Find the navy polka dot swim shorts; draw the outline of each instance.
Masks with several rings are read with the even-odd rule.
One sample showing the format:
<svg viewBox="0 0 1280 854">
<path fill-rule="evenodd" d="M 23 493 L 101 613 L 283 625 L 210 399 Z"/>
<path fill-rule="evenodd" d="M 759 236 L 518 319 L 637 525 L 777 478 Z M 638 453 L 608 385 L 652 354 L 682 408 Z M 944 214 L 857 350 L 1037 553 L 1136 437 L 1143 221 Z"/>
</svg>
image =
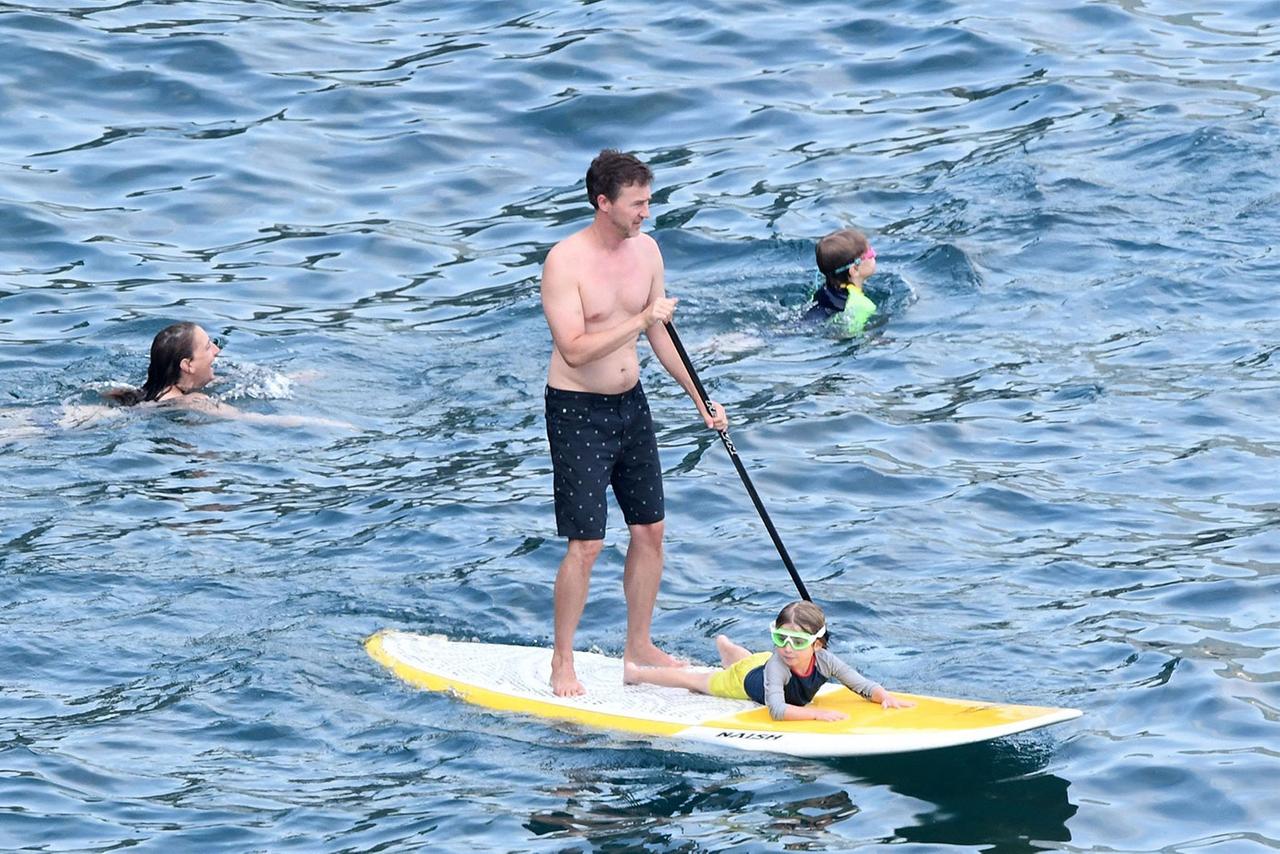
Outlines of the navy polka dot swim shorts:
<svg viewBox="0 0 1280 854">
<path fill-rule="evenodd" d="M 627 525 L 650 524 L 664 519 L 664 495 L 656 438 L 647 400 L 639 382 L 626 393 L 608 395 L 556 389 L 548 386 L 545 392 L 547 430 L 554 472 L 555 508 L 558 534 L 573 539 L 604 539 L 606 515 L 606 487 L 611 485 Z"/>
</svg>

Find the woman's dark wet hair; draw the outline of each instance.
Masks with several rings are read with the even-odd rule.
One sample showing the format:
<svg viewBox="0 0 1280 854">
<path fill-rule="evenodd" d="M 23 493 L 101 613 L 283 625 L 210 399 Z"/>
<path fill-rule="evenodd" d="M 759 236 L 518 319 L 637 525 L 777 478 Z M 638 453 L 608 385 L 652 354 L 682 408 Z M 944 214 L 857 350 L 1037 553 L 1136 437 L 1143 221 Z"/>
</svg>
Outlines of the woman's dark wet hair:
<svg viewBox="0 0 1280 854">
<path fill-rule="evenodd" d="M 614 149 L 604 149 L 591 163 L 586 175 L 586 187 L 589 200 L 593 208 L 598 208 L 597 198 L 602 194 L 611 201 L 616 201 L 623 187 L 630 185 L 650 185 L 654 177 L 648 166 L 632 155 L 620 152 Z"/>
<path fill-rule="evenodd" d="M 197 324 L 190 322 L 179 322 L 166 327 L 154 337 L 151 347 L 147 379 L 141 389 L 126 388 L 107 392 L 105 396 L 125 406 L 131 406 L 142 402 L 156 400 L 170 387 L 176 385 L 181 375 L 181 361 L 194 356 L 194 332 Z"/>
<path fill-rule="evenodd" d="M 833 272 L 865 254 L 869 244 L 866 236 L 856 229 L 843 229 L 827 235 L 818 242 L 815 250 L 817 266 L 824 276 L 827 285 L 834 287 L 851 281 L 852 271 L 848 270 L 838 274 Z"/>
</svg>

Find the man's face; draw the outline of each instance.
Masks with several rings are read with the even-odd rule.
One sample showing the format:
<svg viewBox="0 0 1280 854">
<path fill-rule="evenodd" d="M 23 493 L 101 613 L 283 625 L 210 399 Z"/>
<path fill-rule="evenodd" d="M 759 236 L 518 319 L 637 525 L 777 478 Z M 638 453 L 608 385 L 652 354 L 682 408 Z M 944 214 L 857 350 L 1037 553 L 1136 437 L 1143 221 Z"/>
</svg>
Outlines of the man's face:
<svg viewBox="0 0 1280 854">
<path fill-rule="evenodd" d="M 618 198 L 612 201 L 601 195 L 599 203 L 600 209 L 607 219 L 618 231 L 621 236 L 629 238 L 637 236 L 643 223 L 649 216 L 649 205 L 651 197 L 651 185 L 629 184 L 621 188 Z"/>
</svg>

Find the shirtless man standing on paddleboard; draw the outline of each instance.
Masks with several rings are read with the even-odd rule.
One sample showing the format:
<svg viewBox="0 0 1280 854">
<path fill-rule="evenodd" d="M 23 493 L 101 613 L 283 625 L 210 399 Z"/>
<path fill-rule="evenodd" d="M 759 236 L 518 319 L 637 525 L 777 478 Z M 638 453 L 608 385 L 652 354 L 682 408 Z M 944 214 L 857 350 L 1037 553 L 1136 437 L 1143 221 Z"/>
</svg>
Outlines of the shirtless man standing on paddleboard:
<svg viewBox="0 0 1280 854">
<path fill-rule="evenodd" d="M 545 393 L 547 428 L 553 464 L 557 531 L 568 539 L 567 553 L 559 567 L 554 590 L 554 645 L 550 686 L 560 697 L 586 693 L 574 670 L 573 639 L 587 599 L 591 571 L 604 543 L 607 487 L 611 485 L 631 534 L 622 575 L 627 608 L 627 635 L 623 660 L 649 666 L 678 666 L 682 664 L 654 645 L 649 632 L 663 567 L 664 503 L 656 438 L 639 375 L 637 340 L 642 331 L 665 369 L 685 389 L 710 429 L 728 429 L 724 409 L 712 401 L 713 416 L 706 410 L 663 324 L 673 317 L 677 300 L 665 297 L 663 260 L 655 240 L 639 231 L 649 212 L 652 172 L 634 156 L 606 149 L 592 162 L 586 177 L 588 197 L 595 211 L 593 223 L 553 246 L 544 264 L 540 297 L 554 343 Z"/>
</svg>

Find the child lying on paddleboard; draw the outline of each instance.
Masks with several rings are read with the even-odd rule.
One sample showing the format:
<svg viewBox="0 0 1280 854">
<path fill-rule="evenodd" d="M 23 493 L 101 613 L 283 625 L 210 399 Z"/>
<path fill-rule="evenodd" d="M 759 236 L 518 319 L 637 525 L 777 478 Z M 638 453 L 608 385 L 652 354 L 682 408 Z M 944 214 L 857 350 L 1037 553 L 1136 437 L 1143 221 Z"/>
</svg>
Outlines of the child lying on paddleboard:
<svg viewBox="0 0 1280 854">
<path fill-rule="evenodd" d="M 773 720 L 810 720 L 835 721 L 848 717 L 842 711 L 807 707 L 822 685 L 831 680 L 840 682 L 869 701 L 880 703 L 885 709 L 912 707 L 915 703 L 894 696 L 877 683 L 864 677 L 826 649 L 829 637 L 823 610 L 811 602 L 795 601 L 783 608 L 770 630 L 775 651 L 754 654 L 721 635 L 715 638 L 723 669 L 709 673 L 676 668 L 639 666 L 628 662 L 624 664 L 624 682 L 629 684 L 644 683 L 683 688 L 695 692 L 736 699 L 750 699 L 767 707 Z"/>
<path fill-rule="evenodd" d="M 876 271 L 876 254 L 864 234 L 854 229 L 841 229 L 825 236 L 817 243 L 815 251 L 817 266 L 822 280 L 804 317 L 806 321 L 830 321 L 848 335 L 860 334 L 870 318 L 877 310 L 876 304 L 863 293 L 863 285 Z"/>
</svg>

